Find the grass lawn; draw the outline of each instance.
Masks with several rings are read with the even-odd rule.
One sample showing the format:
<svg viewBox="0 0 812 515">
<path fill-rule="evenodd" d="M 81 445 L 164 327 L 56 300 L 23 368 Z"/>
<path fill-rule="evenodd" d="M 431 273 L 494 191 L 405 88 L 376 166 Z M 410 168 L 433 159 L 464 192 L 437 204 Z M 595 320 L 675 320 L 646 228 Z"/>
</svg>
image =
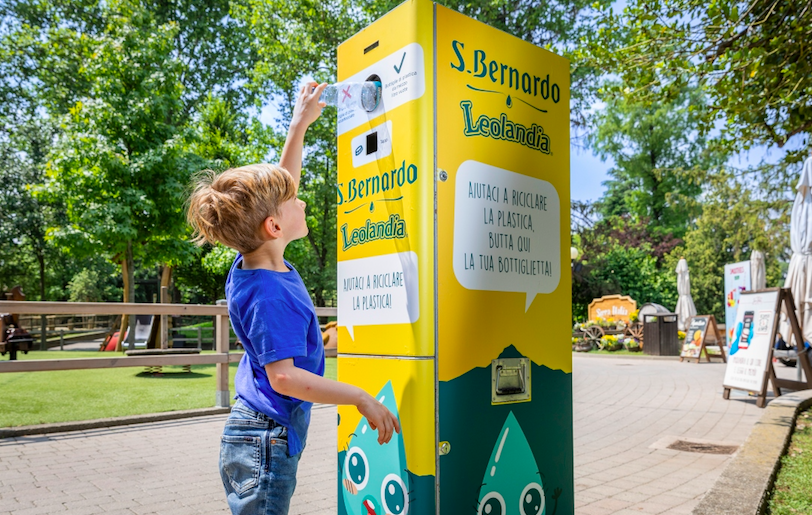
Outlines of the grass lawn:
<svg viewBox="0 0 812 515">
<path fill-rule="evenodd" d="M 15 373 L 0 373 L 0 427 L 84 420 L 210 407 L 215 403 L 215 365 L 194 365 L 191 373 L 184 373 L 181 366 L 164 366 L 162 376 L 145 375 L 142 367 Z M 108 357 L 115 353 L 68 351 L 33 351 L 26 354 L 19 353 L 19 360 L 45 359 L 94 358 Z M 336 378 L 336 358 L 327 358 L 325 377 Z M 230 366 L 230 393 L 234 394 L 234 377 L 238 364 L 233 362 Z"/>
<path fill-rule="evenodd" d="M 799 415 L 787 454 L 781 460 L 781 467 L 776 480 L 773 496 L 769 503 L 767 514 L 774 515 L 799 515 L 812 513 L 812 469 L 812 409 Z"/>
</svg>

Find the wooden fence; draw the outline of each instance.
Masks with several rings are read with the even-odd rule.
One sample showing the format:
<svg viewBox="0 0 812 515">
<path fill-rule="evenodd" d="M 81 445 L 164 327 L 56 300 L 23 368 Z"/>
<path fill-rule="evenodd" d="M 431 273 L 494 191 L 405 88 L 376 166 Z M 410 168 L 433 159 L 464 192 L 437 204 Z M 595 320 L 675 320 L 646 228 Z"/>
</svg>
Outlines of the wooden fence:
<svg viewBox="0 0 812 515">
<path fill-rule="evenodd" d="M 27 372 L 149 366 L 190 365 L 216 364 L 216 386 L 215 407 L 226 407 L 230 405 L 229 379 L 228 371 L 229 363 L 239 362 L 243 353 L 229 353 L 229 323 L 227 307 L 223 305 L 153 304 L 147 303 L 80 303 L 56 302 L 0 301 L 0 312 L 27 315 L 137 315 L 141 314 L 162 315 L 185 315 L 210 316 L 214 317 L 215 337 L 215 354 L 181 355 L 124 356 L 93 358 L 59 359 L 11 361 L 0 361 L 0 373 Z M 316 308 L 316 315 L 321 316 L 336 316 L 337 308 Z"/>
</svg>

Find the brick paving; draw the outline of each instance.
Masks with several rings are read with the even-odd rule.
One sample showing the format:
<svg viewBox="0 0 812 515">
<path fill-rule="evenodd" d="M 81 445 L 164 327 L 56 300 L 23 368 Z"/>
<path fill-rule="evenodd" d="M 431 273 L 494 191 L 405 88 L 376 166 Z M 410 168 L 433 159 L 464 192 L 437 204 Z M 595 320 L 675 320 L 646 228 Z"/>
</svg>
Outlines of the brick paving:
<svg viewBox="0 0 812 515">
<path fill-rule="evenodd" d="M 574 360 L 575 472 L 576 508 L 577 515 L 632 514 L 688 514 L 721 473 L 732 456 L 701 454 L 664 449 L 671 439 L 682 438 L 741 445 L 762 412 L 746 394 L 734 393 L 730 401 L 722 400 L 723 365 L 634 358 L 619 359 L 575 355 Z M 173 515 L 229 513 L 217 469 L 219 437 L 226 416 L 221 415 L 104 429 L 0 440 L 0 515 L 67 514 Z M 298 486 L 292 502 L 291 515 L 328 514 L 336 512 L 335 407 L 319 406 L 314 409 L 308 447 L 300 463 Z M 784 369 L 779 375 L 794 378 L 794 369 Z"/>
</svg>

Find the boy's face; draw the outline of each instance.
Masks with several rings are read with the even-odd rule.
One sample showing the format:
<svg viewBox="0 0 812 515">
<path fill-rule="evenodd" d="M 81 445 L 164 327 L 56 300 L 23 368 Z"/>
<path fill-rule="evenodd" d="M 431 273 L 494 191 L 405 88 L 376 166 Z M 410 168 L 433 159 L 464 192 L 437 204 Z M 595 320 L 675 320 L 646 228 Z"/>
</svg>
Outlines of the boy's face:
<svg viewBox="0 0 812 515">
<path fill-rule="evenodd" d="M 295 197 L 281 204 L 279 208 L 279 217 L 283 231 L 288 241 L 293 241 L 307 236 L 309 230 L 306 223 L 305 212 L 306 205 L 305 202 Z"/>
</svg>

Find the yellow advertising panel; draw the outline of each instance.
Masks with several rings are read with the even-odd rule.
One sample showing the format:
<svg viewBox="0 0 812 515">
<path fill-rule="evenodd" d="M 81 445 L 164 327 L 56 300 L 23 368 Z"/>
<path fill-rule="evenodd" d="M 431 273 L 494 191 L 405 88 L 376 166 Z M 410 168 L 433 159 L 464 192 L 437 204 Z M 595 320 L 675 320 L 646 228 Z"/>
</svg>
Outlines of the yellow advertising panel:
<svg viewBox="0 0 812 515">
<path fill-rule="evenodd" d="M 437 184 L 439 440 L 449 442 L 451 452 L 439 457 L 440 496 L 439 513 L 456 513 L 459 506 L 475 506 L 478 514 L 573 514 L 573 484 L 571 362 L 571 291 L 569 253 L 569 147 L 569 64 L 566 59 L 438 5 L 436 9 L 437 161 L 439 180 Z"/>
<path fill-rule="evenodd" d="M 338 50 L 338 79 L 343 82 L 381 81 L 381 98 L 378 107 L 370 113 L 360 109 L 338 109 L 338 271 L 339 353 L 415 356 L 434 356 L 434 269 L 433 220 L 434 188 L 432 3 L 415 1 L 403 4 L 341 45 Z"/>
<path fill-rule="evenodd" d="M 338 432 L 338 500 L 339 514 L 353 515 L 386 514 L 429 514 L 435 512 L 435 451 L 434 364 L 433 359 L 410 359 L 355 358 L 343 357 L 338 372 L 338 380 L 356 384 L 372 394 L 400 419 L 402 432 L 393 436 L 389 443 L 382 445 L 377 443 L 378 434 L 353 406 L 340 406 Z"/>
</svg>

